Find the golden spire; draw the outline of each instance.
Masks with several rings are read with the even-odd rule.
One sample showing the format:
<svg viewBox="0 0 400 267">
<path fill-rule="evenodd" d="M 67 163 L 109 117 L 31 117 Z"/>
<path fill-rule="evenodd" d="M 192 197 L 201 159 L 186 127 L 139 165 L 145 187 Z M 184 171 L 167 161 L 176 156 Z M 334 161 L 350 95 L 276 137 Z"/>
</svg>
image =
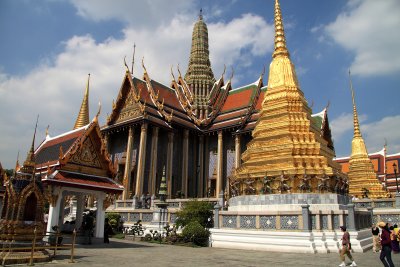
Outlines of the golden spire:
<svg viewBox="0 0 400 267">
<path fill-rule="evenodd" d="M 35 162 L 34 157 L 34 147 L 35 139 L 37 128 L 38 120 L 39 116 L 38 114 L 37 119 L 32 142 L 31 147 L 27 155 L 27 157 L 23 165 L 22 170 L 25 173 L 32 173 L 34 170 L 34 166 Z"/>
<path fill-rule="evenodd" d="M 367 148 L 361 134 L 355 100 L 354 92 L 351 79 L 350 72 L 349 70 L 350 88 L 352 95 L 353 112 L 354 134 L 352 141 L 352 150 L 349 162 L 349 171 L 348 175 L 349 179 L 349 194 L 356 196 L 362 196 L 366 188 L 369 192 L 368 197 L 376 199 L 374 198 L 386 197 L 387 193 L 386 193 L 378 179 L 376 174 L 372 163 L 368 156 Z"/>
<path fill-rule="evenodd" d="M 274 52 L 272 57 L 274 58 L 279 55 L 282 55 L 289 56 L 289 53 L 287 49 L 286 44 L 284 29 L 282 20 L 282 16 L 279 1 L 277 0 L 275 2 L 275 18 L 274 16 L 275 24 L 275 31 Z"/>
<path fill-rule="evenodd" d="M 349 76 L 350 88 L 352 96 L 353 110 L 353 114 L 354 132 L 354 137 L 362 137 L 361 134 L 360 130 L 358 116 L 355 101 L 354 92 L 352 84 L 350 69 L 349 72 Z"/>
<path fill-rule="evenodd" d="M 90 74 L 89 72 L 88 77 L 87 84 L 84 96 L 79 113 L 73 129 L 76 129 L 84 126 L 88 124 L 89 124 L 89 88 Z"/>
</svg>

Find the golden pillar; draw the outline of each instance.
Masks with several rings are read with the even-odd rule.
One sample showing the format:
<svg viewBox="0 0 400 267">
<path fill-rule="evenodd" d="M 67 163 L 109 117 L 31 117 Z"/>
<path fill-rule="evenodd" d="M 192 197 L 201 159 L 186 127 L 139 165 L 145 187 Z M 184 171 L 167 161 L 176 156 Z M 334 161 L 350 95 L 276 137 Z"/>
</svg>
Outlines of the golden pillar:
<svg viewBox="0 0 400 267">
<path fill-rule="evenodd" d="M 171 198 L 172 196 L 172 174 L 173 154 L 173 143 L 174 133 L 169 131 L 168 136 L 167 156 L 167 166 L 166 170 L 167 180 L 167 190 L 168 198 Z"/>
<path fill-rule="evenodd" d="M 182 181 L 181 192 L 184 194 L 185 198 L 188 196 L 188 158 L 189 138 L 189 130 L 185 129 L 184 131 L 183 138 L 183 153 L 182 172 Z"/>
<path fill-rule="evenodd" d="M 136 181 L 135 196 L 140 197 L 143 193 L 144 168 L 145 164 L 146 150 L 147 128 L 147 123 L 143 123 L 141 127 L 140 142 L 139 149 L 139 153 L 137 167 L 137 174 Z"/>
<path fill-rule="evenodd" d="M 132 165 L 131 167 L 132 161 L 132 153 L 134 134 L 134 130 L 133 126 L 129 126 L 128 140 L 127 144 L 126 157 L 123 182 L 124 188 L 124 190 L 122 196 L 122 200 L 127 200 L 129 197 L 129 187 L 131 180 L 131 171 Z"/>
<path fill-rule="evenodd" d="M 221 191 L 223 187 L 223 182 L 222 178 L 223 174 L 223 136 L 222 131 L 219 131 L 218 134 L 218 148 L 217 154 L 218 152 L 217 159 L 217 175 L 216 188 L 215 197 L 219 197 L 218 196 Z"/>
<path fill-rule="evenodd" d="M 202 135 L 200 136 L 199 137 L 199 165 L 198 176 L 199 174 L 198 181 L 198 197 L 203 197 L 204 191 L 204 136 Z"/>
<path fill-rule="evenodd" d="M 153 127 L 152 135 L 151 154 L 150 172 L 148 186 L 149 190 L 149 194 L 152 195 L 156 193 L 156 177 L 157 171 L 158 143 L 159 127 Z"/>
<path fill-rule="evenodd" d="M 235 168 L 239 168 L 240 167 L 241 159 L 240 160 L 241 152 L 241 145 L 240 141 L 241 142 L 240 136 L 239 134 L 235 136 Z"/>
</svg>

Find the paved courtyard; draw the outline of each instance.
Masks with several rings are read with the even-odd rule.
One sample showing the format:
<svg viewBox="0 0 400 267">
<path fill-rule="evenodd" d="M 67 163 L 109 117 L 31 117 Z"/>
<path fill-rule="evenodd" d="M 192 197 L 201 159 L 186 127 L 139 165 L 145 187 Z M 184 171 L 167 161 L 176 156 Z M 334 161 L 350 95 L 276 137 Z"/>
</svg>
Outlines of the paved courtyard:
<svg viewBox="0 0 400 267">
<path fill-rule="evenodd" d="M 76 264 L 68 263 L 70 254 L 68 250 L 60 251 L 59 255 L 56 260 L 50 263 L 40 264 L 34 266 L 112 266 L 114 267 L 127 266 L 205 266 L 209 267 L 214 266 L 320 266 L 338 266 L 340 262 L 339 257 L 337 253 L 324 254 L 297 254 L 240 250 L 211 248 L 204 248 L 164 245 L 135 241 L 112 239 L 109 245 L 101 244 L 86 246 L 78 246 L 76 250 Z M 358 266 L 370 267 L 383 266 L 379 260 L 379 253 L 374 253 L 370 251 L 364 253 L 353 253 Z M 393 255 L 393 260 L 396 266 L 400 266 L 400 254 Z"/>
</svg>

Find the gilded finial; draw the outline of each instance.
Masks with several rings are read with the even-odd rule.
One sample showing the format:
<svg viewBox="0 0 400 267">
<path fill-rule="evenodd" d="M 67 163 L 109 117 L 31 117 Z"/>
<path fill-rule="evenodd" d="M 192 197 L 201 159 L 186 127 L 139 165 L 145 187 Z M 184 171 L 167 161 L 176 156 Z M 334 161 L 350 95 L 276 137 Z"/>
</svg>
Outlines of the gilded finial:
<svg viewBox="0 0 400 267">
<path fill-rule="evenodd" d="M 173 71 L 173 65 L 171 65 L 170 72 L 171 70 L 171 75 L 174 81 L 176 81 Z"/>
<path fill-rule="evenodd" d="M 232 70 L 231 75 L 229 80 L 233 80 L 232 79 L 234 75 L 234 69 L 232 65 Z"/>
<path fill-rule="evenodd" d="M 87 84 L 84 96 L 78 116 L 73 129 L 76 129 L 84 126 L 88 124 L 89 124 L 89 88 L 90 78 L 90 74 L 89 72 L 88 77 Z"/>
<path fill-rule="evenodd" d="M 124 56 L 124 64 L 126 69 L 126 73 L 127 73 L 131 72 L 129 70 L 129 68 L 126 62 L 126 56 Z"/>
<path fill-rule="evenodd" d="M 99 105 L 98 111 L 96 115 L 93 120 L 93 121 L 98 123 L 98 118 L 101 112 L 101 106 L 102 108 L 101 103 L 99 100 L 98 107 Z"/>
<path fill-rule="evenodd" d="M 179 75 L 179 77 L 182 77 L 179 66 L 179 65 L 178 63 L 177 68 Z"/>
<path fill-rule="evenodd" d="M 45 136 L 46 134 L 46 139 L 49 135 L 49 124 L 46 129 Z"/>
<path fill-rule="evenodd" d="M 275 24 L 275 34 L 274 49 L 273 58 L 274 58 L 279 55 L 288 56 L 289 56 L 289 53 L 287 49 L 286 44 L 284 29 L 279 1 L 277 0 L 275 2 L 275 20 L 274 18 Z"/>
<path fill-rule="evenodd" d="M 330 102 L 329 99 L 327 105 L 325 109 L 328 110 L 330 106 Z"/>
<path fill-rule="evenodd" d="M 359 125 L 359 121 L 356 107 L 354 94 L 354 90 L 352 85 L 351 74 L 350 69 L 349 71 L 349 76 L 350 88 L 352 96 L 353 110 L 353 114 L 354 132 L 354 137 L 361 137 L 361 134 Z"/>
<path fill-rule="evenodd" d="M 199 14 L 199 20 L 202 20 L 203 18 L 202 12 L 202 8 L 201 7 Z"/>
<path fill-rule="evenodd" d="M 34 164 L 34 147 L 35 139 L 37 128 L 39 116 L 38 114 L 37 117 L 34 133 L 32 142 L 31 147 L 27 155 L 27 157 L 23 165 L 25 167 L 29 166 L 33 166 Z"/>
<path fill-rule="evenodd" d="M 64 155 L 62 146 L 60 146 L 59 149 L 59 159 L 62 159 Z"/>
<path fill-rule="evenodd" d="M 221 76 L 223 77 L 225 75 L 226 69 L 226 65 L 224 63 L 224 68 L 223 72 Z"/>
<path fill-rule="evenodd" d="M 261 72 L 261 77 L 263 77 L 264 76 L 266 71 L 266 67 L 264 63 L 262 74 Z"/>
<path fill-rule="evenodd" d="M 145 68 L 144 61 L 144 56 L 142 59 L 142 66 L 145 72 L 146 73 L 147 73 L 146 66 Z"/>
</svg>

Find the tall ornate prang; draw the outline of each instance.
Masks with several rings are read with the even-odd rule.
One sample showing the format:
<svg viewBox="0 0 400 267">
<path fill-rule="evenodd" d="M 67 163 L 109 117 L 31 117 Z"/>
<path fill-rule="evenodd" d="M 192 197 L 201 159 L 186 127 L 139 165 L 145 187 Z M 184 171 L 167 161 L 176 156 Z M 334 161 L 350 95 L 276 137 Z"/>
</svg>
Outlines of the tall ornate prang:
<svg viewBox="0 0 400 267">
<path fill-rule="evenodd" d="M 208 32 L 207 26 L 203 20 L 202 11 L 200 9 L 199 19 L 195 24 L 193 30 L 191 52 L 187 71 L 184 78 L 187 84 L 188 84 L 194 95 L 194 107 L 197 117 L 204 118 L 208 115 L 208 96 L 211 88 L 215 81 L 214 75 L 211 66 L 209 55 Z"/>
<path fill-rule="evenodd" d="M 88 77 L 87 84 L 83 100 L 82 101 L 81 107 L 73 129 L 76 129 L 86 125 L 89 124 L 89 88 L 90 74 L 88 74 Z"/>
<path fill-rule="evenodd" d="M 236 179 L 243 181 L 257 179 L 262 180 L 267 170 L 272 181 L 272 189 L 278 193 L 285 193 L 302 192 L 305 181 L 311 192 L 317 192 L 317 178 L 326 175 L 330 176 L 330 187 L 334 186 L 335 173 L 339 172 L 340 166 L 333 162 L 334 151 L 328 147 L 327 141 L 323 139 L 320 132 L 311 121 L 311 110 L 299 86 L 294 66 L 290 59 L 286 43 L 281 11 L 278 0 L 275 0 L 275 47 L 270 66 L 268 88 L 263 101 L 259 119 L 252 133 L 253 139 L 247 146 L 247 150 L 242 155 L 243 164 L 236 171 Z M 256 189 L 261 190 L 262 185 L 260 181 Z M 284 184 L 286 190 L 279 190 Z"/>
<path fill-rule="evenodd" d="M 370 198 L 379 198 L 386 197 L 388 194 L 383 188 L 382 184 L 379 182 L 372 163 L 368 156 L 367 149 L 361 134 L 358 117 L 355 101 L 354 92 L 351 80 L 349 76 L 350 82 L 350 89 L 352 94 L 353 112 L 354 134 L 352 141 L 352 150 L 349 163 L 349 170 L 348 174 L 349 180 L 349 194 L 361 197 L 366 191 L 368 196 Z"/>
</svg>

